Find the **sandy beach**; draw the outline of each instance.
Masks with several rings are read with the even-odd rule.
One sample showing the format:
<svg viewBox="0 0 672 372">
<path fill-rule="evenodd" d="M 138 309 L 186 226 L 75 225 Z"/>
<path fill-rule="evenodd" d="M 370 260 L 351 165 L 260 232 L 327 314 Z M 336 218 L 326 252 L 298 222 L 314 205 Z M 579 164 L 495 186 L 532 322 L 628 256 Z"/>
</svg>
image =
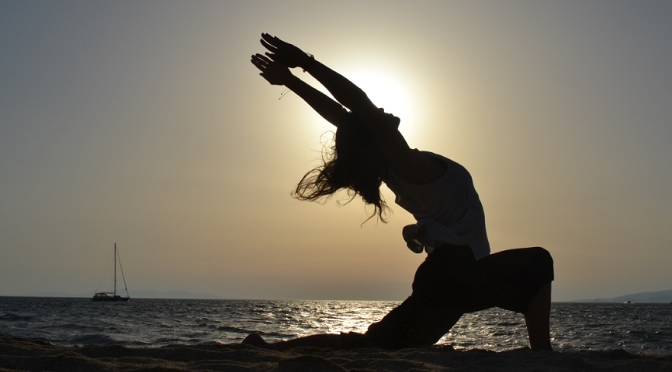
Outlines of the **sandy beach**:
<svg viewBox="0 0 672 372">
<path fill-rule="evenodd" d="M 233 371 L 492 371 L 593 371 L 597 370 L 620 371 L 672 371 L 672 356 L 655 356 L 633 355 L 620 350 L 596 352 L 591 351 L 543 353 L 523 349 L 501 352 L 475 350 L 465 351 L 456 351 L 449 348 L 421 349 L 409 349 L 394 351 L 371 349 L 343 350 L 338 351 L 318 348 L 304 348 L 283 352 L 273 351 L 240 344 L 219 345 L 215 344 L 189 345 L 176 345 L 154 348 L 133 348 L 118 346 L 93 346 L 73 347 L 59 346 L 40 341 L 0 335 L 0 371 Z"/>
</svg>

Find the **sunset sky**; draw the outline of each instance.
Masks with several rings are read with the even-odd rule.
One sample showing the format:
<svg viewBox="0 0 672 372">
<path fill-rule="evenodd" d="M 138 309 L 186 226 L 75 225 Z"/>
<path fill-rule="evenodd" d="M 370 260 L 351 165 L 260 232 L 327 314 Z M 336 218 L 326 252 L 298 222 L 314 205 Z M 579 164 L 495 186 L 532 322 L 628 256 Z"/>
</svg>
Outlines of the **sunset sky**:
<svg viewBox="0 0 672 372">
<path fill-rule="evenodd" d="M 118 244 L 131 297 L 135 291 L 187 291 L 234 299 L 404 299 L 408 294 L 415 270 L 425 257 L 407 250 L 400 229 L 414 220 L 384 192 L 394 212 L 388 223 L 364 222 L 370 212 L 359 199 L 342 207 L 343 193 L 323 204 L 296 201 L 289 194 L 303 174 L 316 165 L 330 126 L 295 95 L 265 82 L 248 59 L 262 49 L 258 41 L 261 32 L 269 32 L 297 45 L 360 85 L 375 103 L 402 117 L 400 129 L 412 147 L 437 152 L 456 160 L 470 169 L 485 208 L 492 251 L 531 246 L 545 246 L 555 259 L 554 301 L 564 301 L 672 289 L 672 144 L 672 1 L 571 1 L 309 1 L 60 1 L 2 0 L 0 10 L 0 295 L 92 295 L 111 268 L 112 244 Z M 293 72 L 313 83 L 305 72 Z"/>
</svg>

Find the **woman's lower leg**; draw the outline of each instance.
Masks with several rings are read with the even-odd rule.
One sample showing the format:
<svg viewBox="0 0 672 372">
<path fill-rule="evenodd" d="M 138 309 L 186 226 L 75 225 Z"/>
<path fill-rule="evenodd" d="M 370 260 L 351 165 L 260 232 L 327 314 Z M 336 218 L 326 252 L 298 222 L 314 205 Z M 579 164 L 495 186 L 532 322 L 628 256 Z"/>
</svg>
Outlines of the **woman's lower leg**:
<svg viewBox="0 0 672 372">
<path fill-rule="evenodd" d="M 528 332 L 531 350 L 541 350 L 552 351 L 550 339 L 550 319 L 551 297 L 551 284 L 550 282 L 542 286 L 530 303 L 527 311 L 524 315 Z"/>
</svg>

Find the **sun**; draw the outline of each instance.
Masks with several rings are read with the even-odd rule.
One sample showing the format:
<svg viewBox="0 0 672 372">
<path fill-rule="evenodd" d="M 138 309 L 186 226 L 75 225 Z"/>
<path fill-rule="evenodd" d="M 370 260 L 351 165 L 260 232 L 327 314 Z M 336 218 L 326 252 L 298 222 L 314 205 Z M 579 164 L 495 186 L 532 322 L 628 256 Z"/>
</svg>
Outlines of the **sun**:
<svg viewBox="0 0 672 372">
<path fill-rule="evenodd" d="M 412 113 L 412 103 L 407 91 L 408 87 L 404 87 L 401 81 L 392 74 L 386 73 L 379 70 L 369 71 L 371 70 L 357 70 L 346 75 L 351 81 L 364 90 L 373 103 L 378 107 L 384 108 L 386 112 L 391 113 L 399 117 L 403 120 Z"/>
</svg>

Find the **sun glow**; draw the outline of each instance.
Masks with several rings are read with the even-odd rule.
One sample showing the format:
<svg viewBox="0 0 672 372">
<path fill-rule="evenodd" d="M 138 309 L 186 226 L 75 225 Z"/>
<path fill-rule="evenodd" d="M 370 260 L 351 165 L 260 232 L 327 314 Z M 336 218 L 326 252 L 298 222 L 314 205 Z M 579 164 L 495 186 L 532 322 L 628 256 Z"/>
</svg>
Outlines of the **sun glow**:
<svg viewBox="0 0 672 372">
<path fill-rule="evenodd" d="M 393 114 L 401 119 L 399 130 L 406 136 L 414 136 L 412 123 L 417 122 L 418 118 L 412 92 L 413 90 L 411 84 L 407 83 L 399 73 L 383 70 L 378 67 L 368 69 L 360 67 L 344 72 L 345 76 L 365 91 L 368 96 L 375 105 L 382 108 L 387 112 Z"/>
<path fill-rule="evenodd" d="M 338 63 L 338 71 L 363 90 L 376 106 L 400 118 L 399 130 L 410 143 L 417 143 L 423 129 L 422 123 L 424 116 L 417 104 L 417 85 L 406 78 L 408 74 L 389 68 L 382 68 L 378 66 L 363 65 L 359 62 L 357 65 L 343 66 Z M 304 104 L 298 104 L 297 108 L 305 118 L 306 125 L 312 133 L 317 124 L 321 125 L 322 132 L 335 129 L 327 122 L 319 119 L 318 115 L 313 111 L 305 108 Z M 328 90 L 312 77 L 306 75 L 298 75 L 319 90 L 328 95 Z"/>
</svg>

